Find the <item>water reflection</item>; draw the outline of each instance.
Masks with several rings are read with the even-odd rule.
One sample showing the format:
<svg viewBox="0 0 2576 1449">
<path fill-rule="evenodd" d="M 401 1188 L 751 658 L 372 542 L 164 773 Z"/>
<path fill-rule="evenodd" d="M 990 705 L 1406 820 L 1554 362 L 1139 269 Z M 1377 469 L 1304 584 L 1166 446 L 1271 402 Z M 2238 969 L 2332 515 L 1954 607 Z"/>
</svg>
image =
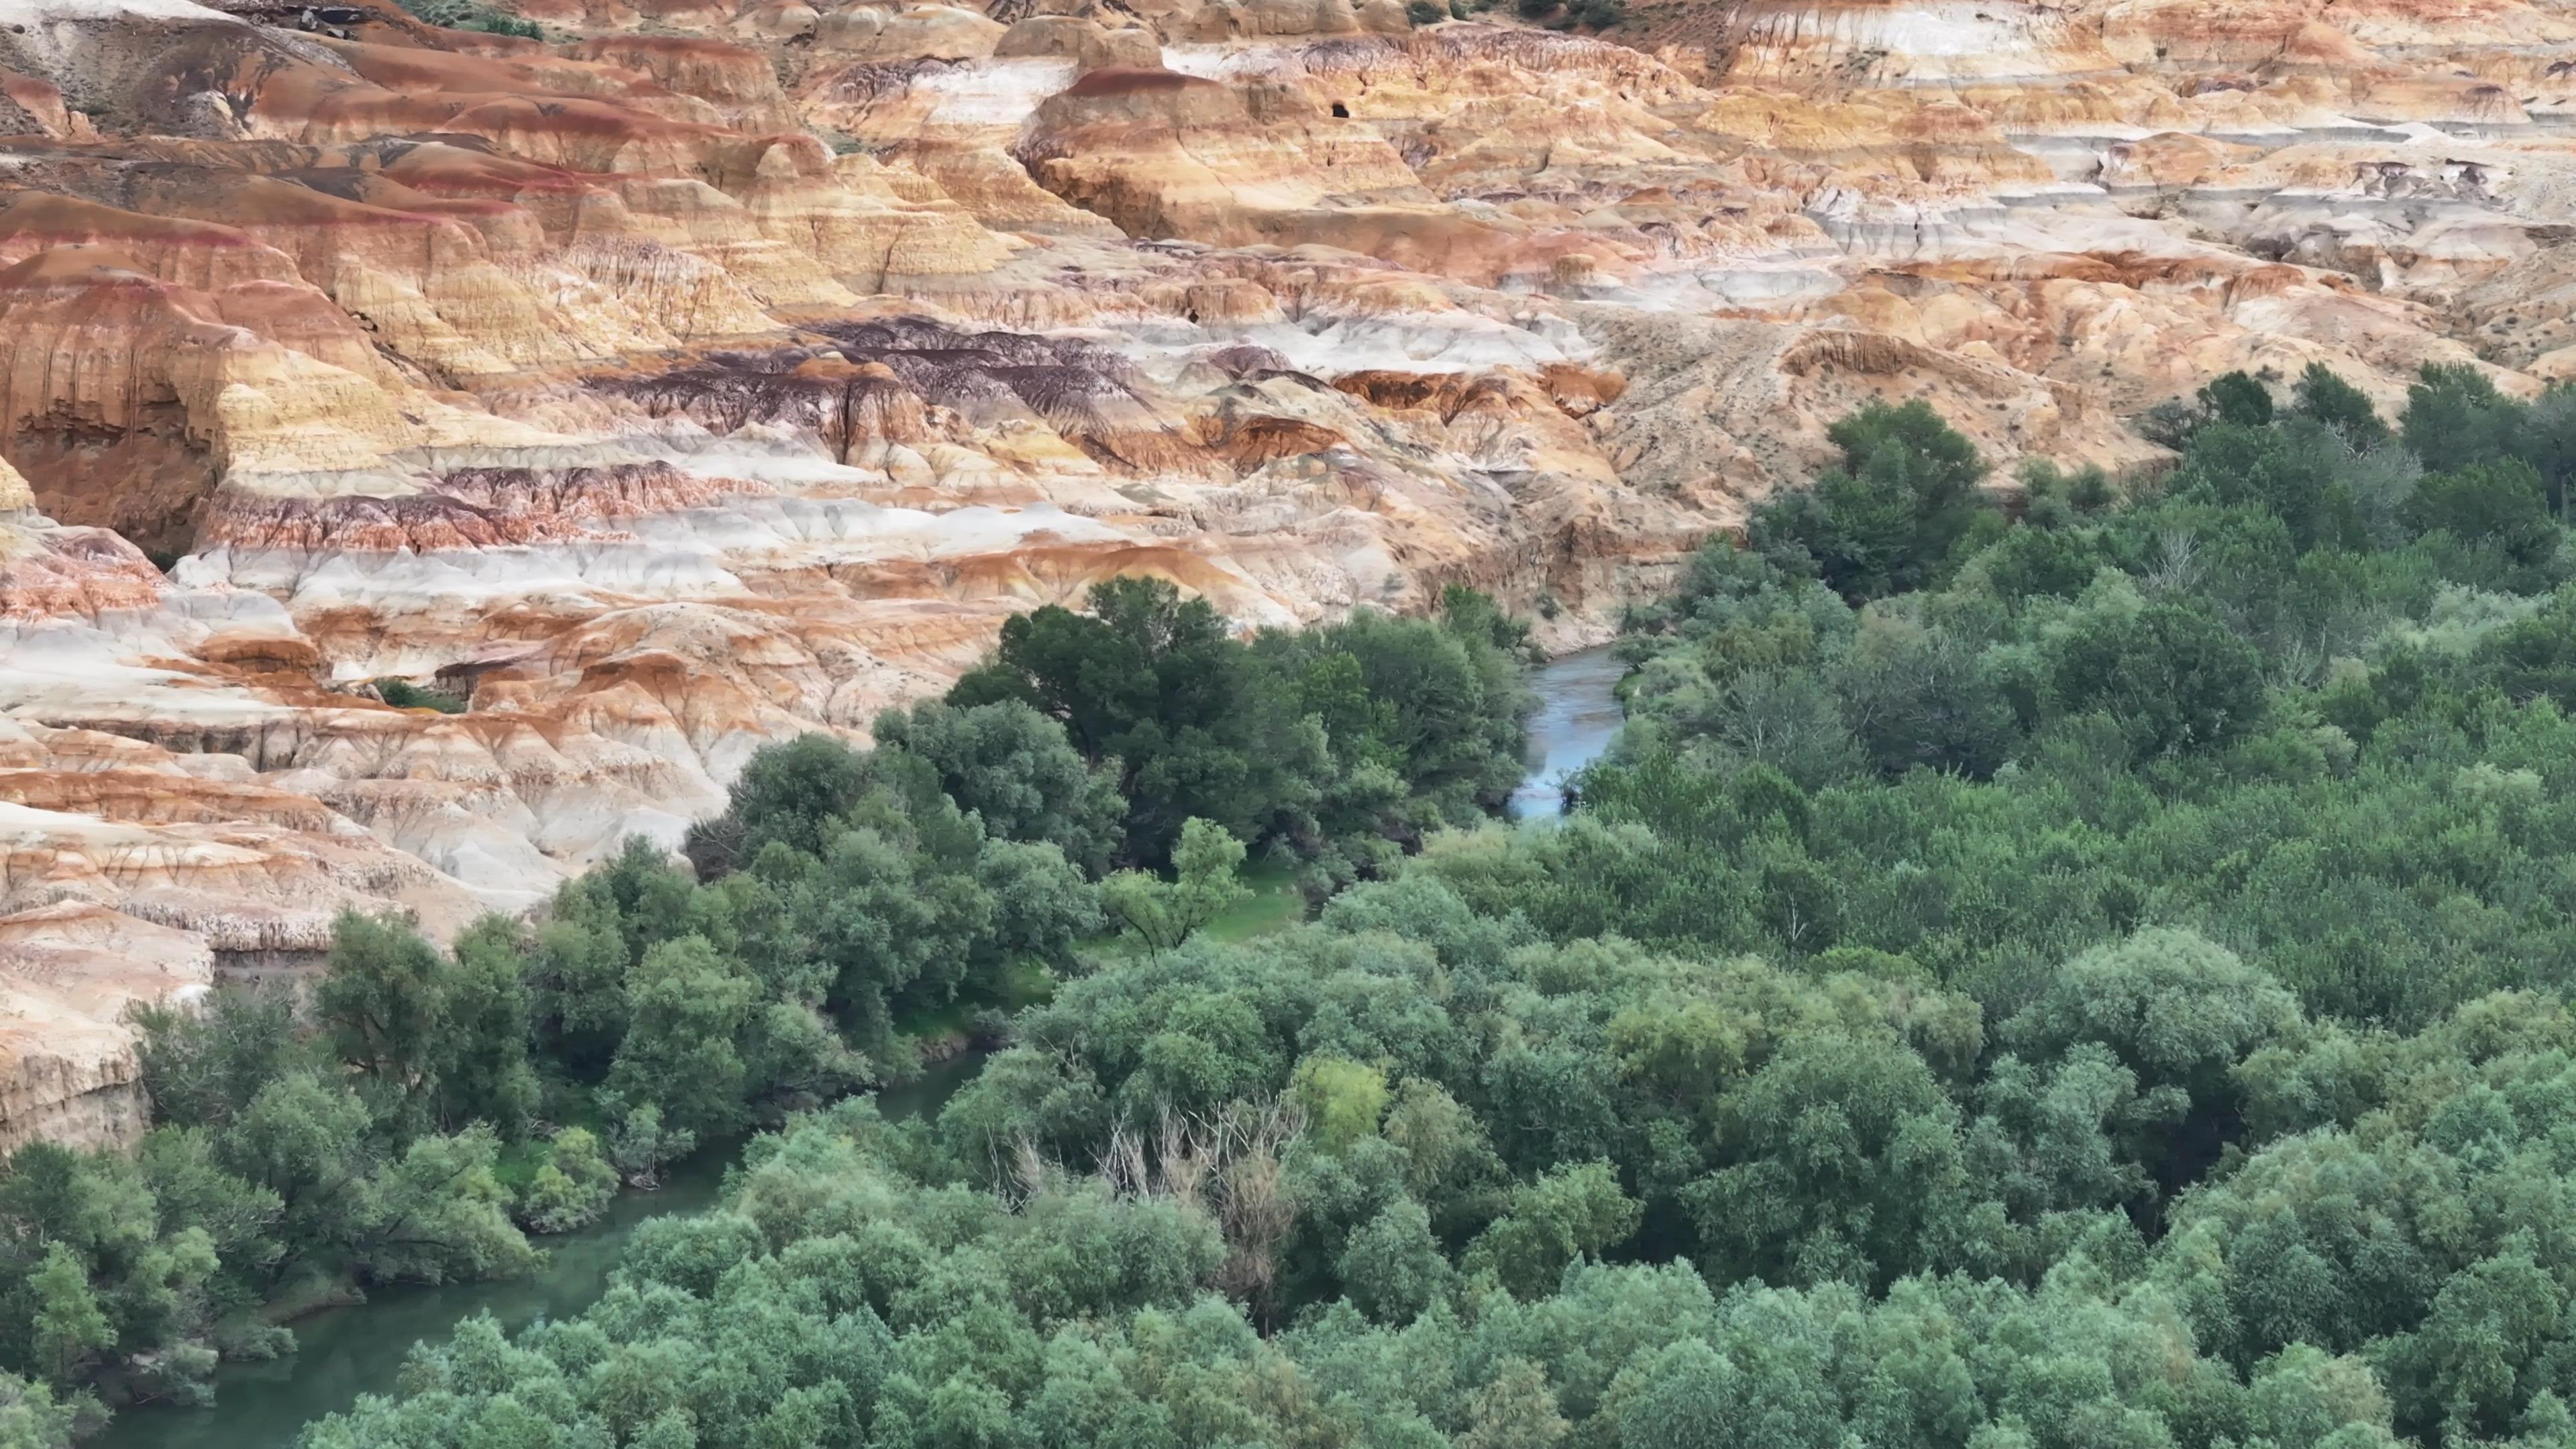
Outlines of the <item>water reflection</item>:
<svg viewBox="0 0 2576 1449">
<path fill-rule="evenodd" d="M 1564 656 L 1534 670 L 1531 683 L 1541 702 L 1529 725 L 1529 773 L 1512 796 L 1511 813 L 1516 820 L 1553 819 L 1562 813 L 1562 781 L 1604 753 L 1625 719 L 1613 691 L 1624 670 L 1607 646 Z"/>
<path fill-rule="evenodd" d="M 578 1232 L 533 1240 L 550 1251 L 546 1268 L 529 1277 L 498 1282 L 381 1288 L 364 1304 L 324 1310 L 294 1321 L 300 1351 L 270 1363 L 227 1364 L 216 1373 L 217 1404 L 204 1410 L 152 1404 L 123 1410 L 85 1449 L 284 1449 L 309 1420 L 352 1407 L 361 1393 L 390 1393 L 413 1344 L 424 1338 L 444 1338 L 457 1323 L 477 1312 L 489 1312 L 508 1330 L 577 1314 L 599 1298 L 628 1239 L 642 1222 L 667 1214 L 705 1211 L 717 1202 L 724 1172 L 743 1146 L 736 1140 L 712 1145 L 668 1170 L 660 1191 L 620 1194 L 602 1221 Z M 891 1119 L 933 1111 L 981 1068 L 981 1053 L 935 1065 L 915 1084 L 881 1093 L 879 1107 Z"/>
</svg>

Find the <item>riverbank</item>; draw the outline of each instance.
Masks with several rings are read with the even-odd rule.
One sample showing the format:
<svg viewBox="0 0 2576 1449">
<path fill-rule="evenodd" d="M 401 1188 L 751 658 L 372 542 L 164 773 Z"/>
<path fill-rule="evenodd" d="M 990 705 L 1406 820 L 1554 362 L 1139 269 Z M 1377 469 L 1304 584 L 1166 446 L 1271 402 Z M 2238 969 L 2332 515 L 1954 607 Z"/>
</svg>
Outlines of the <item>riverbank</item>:
<svg viewBox="0 0 2576 1449">
<path fill-rule="evenodd" d="M 532 1241 L 547 1250 L 547 1265 L 532 1275 L 488 1282 L 385 1286 L 358 1303 L 321 1308 L 295 1321 L 299 1351 L 269 1362 L 227 1363 L 215 1373 L 216 1403 L 207 1409 L 145 1404 L 125 1408 L 84 1449 L 287 1449 L 307 1422 L 351 1407 L 362 1393 L 391 1393 L 414 1343 L 444 1338 L 465 1318 L 488 1313 L 508 1331 L 577 1314 L 602 1296 L 628 1241 L 643 1223 L 660 1217 L 708 1211 L 719 1201 L 726 1172 L 739 1157 L 745 1138 L 716 1141 L 666 1169 L 659 1190 L 620 1192 L 600 1221 L 580 1230 Z M 890 1119 L 932 1114 L 981 1070 L 986 1053 L 973 1050 L 927 1067 L 916 1081 L 877 1094 L 880 1110 Z"/>
</svg>

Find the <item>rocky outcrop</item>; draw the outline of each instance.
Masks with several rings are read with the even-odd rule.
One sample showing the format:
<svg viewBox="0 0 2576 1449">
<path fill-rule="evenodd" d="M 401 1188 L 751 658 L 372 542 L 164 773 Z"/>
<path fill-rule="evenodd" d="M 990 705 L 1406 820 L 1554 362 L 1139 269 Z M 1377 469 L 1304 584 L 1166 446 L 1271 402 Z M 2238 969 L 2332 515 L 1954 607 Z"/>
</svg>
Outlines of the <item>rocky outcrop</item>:
<svg viewBox="0 0 2576 1449">
<path fill-rule="evenodd" d="M 66 902 L 0 914 L 0 1154 L 38 1137 L 81 1146 L 124 1146 L 136 1139 L 148 1124 L 149 1108 L 124 1017 L 136 1004 L 183 1003 L 206 991 L 214 976 L 213 955 L 197 935 L 84 903 Z M 0 819 L 0 831 L 14 830 L 15 822 Z"/>
</svg>

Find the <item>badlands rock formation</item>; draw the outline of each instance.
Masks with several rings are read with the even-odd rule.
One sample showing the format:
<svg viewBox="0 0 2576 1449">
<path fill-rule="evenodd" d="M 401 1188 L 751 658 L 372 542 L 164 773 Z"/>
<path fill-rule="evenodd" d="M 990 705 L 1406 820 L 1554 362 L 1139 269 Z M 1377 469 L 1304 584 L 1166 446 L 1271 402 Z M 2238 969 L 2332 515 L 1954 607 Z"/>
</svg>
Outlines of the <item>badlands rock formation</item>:
<svg viewBox="0 0 2576 1449">
<path fill-rule="evenodd" d="M 818 727 L 860 735 L 881 707 L 939 687 L 981 654 L 1003 618 L 1122 572 L 1170 577 L 1250 628 L 1422 605 L 1462 581 L 1545 617 L 1551 643 L 1583 643 L 1748 500 L 1816 466 L 1826 423 L 1868 398 L 1926 398 L 1996 458 L 2154 465 L 2123 418 L 2236 366 L 2280 379 L 2321 358 L 2388 400 L 2423 361 L 2476 361 L 2518 391 L 2576 369 L 2576 156 L 2569 0 L 1646 0 L 1606 38 L 1522 27 L 1506 9 L 1415 27 L 1397 0 L 514 0 L 542 39 L 429 26 L 391 3 L 0 0 L 0 1149 L 35 1135 L 122 1141 L 144 1120 L 120 1015 L 126 1004 L 311 965 L 340 906 L 400 908 L 443 935 L 480 911 L 521 909 L 629 833 L 673 841 L 763 741 Z M 463 708 L 388 705 L 391 678 Z"/>
</svg>

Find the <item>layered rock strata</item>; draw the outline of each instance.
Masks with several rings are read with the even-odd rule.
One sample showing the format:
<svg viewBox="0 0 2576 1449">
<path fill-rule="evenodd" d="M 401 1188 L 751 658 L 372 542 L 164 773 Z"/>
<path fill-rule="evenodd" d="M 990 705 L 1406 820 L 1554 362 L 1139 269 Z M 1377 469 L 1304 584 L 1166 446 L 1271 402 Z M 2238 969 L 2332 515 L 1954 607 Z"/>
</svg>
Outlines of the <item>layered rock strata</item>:
<svg viewBox="0 0 2576 1449">
<path fill-rule="evenodd" d="M 2025 456 L 2151 469 L 2160 456 L 2121 420 L 2233 367 L 2280 382 L 2322 360 L 2389 402 L 2423 362 L 2471 362 L 2525 392 L 2576 367 L 2572 18 L 2553 4 L 2170 0 L 2045 3 L 1640 3 L 1605 37 L 1520 26 L 1499 10 L 1421 25 L 1395 0 L 1067 0 L 959 5 L 736 0 L 516 0 L 541 39 L 427 26 L 397 7 L 0 0 L 0 1139 L 126 1140 L 144 1120 L 122 1013 L 226 979 L 309 970 L 340 908 L 401 910 L 442 935 L 484 910 L 520 910 L 631 833 L 672 843 L 763 742 L 817 728 L 861 738 L 878 709 L 938 689 L 983 653 L 1005 617 L 1126 572 L 1168 577 L 1250 628 L 1428 605 L 1451 582 L 1489 589 L 1564 646 L 1587 641 L 1747 503 L 1828 458 L 1824 426 L 1866 400 L 1926 399 L 2008 471 Z"/>
</svg>

